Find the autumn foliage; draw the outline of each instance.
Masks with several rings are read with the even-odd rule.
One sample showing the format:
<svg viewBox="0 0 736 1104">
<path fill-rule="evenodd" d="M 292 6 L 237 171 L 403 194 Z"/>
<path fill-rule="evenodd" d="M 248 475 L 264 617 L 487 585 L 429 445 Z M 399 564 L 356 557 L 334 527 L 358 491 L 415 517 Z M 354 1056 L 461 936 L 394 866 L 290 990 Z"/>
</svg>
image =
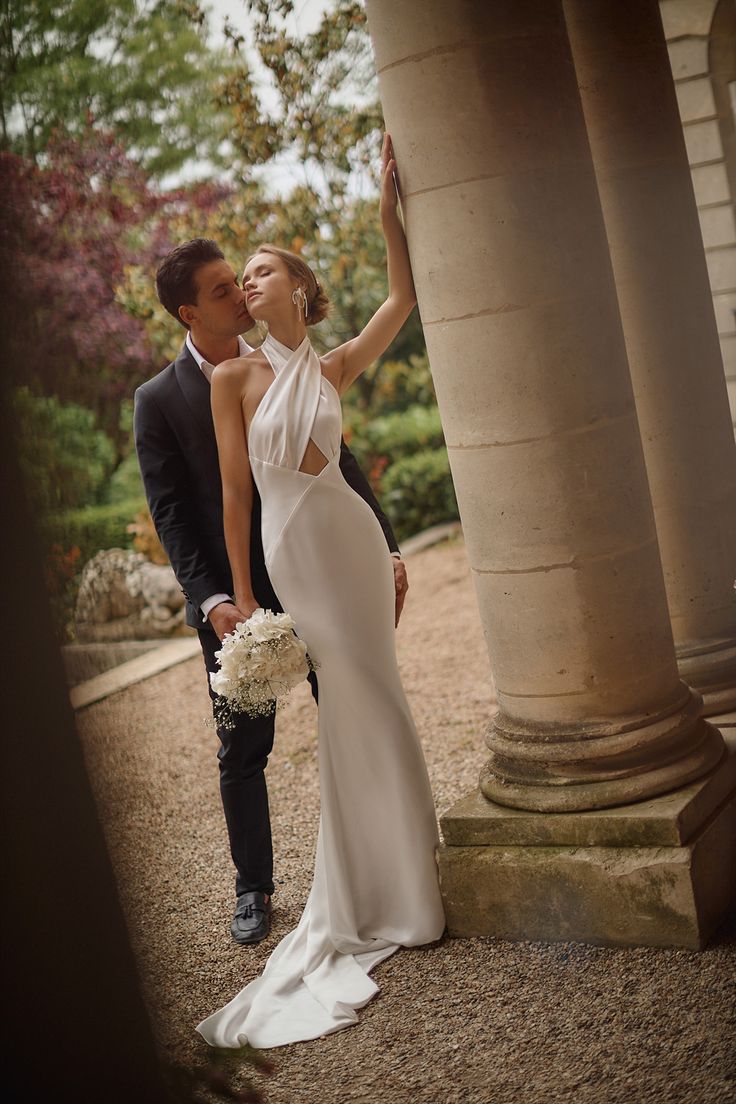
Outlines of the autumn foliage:
<svg viewBox="0 0 736 1104">
<path fill-rule="evenodd" d="M 18 294 L 11 336 L 12 348 L 8 382 L 69 402 L 77 403 L 95 412 L 102 426 L 113 438 L 117 435 L 121 400 L 129 398 L 135 386 L 156 371 L 144 321 L 130 313 L 120 301 L 119 290 L 131 265 L 151 269 L 171 245 L 166 217 L 182 203 L 204 212 L 222 200 L 223 189 L 205 185 L 184 191 L 161 193 L 112 135 L 91 126 L 82 140 L 55 133 L 40 165 L 9 152 L 0 153 L 0 188 L 4 197 L 4 213 L 0 229 L 0 248 L 16 275 Z"/>
</svg>

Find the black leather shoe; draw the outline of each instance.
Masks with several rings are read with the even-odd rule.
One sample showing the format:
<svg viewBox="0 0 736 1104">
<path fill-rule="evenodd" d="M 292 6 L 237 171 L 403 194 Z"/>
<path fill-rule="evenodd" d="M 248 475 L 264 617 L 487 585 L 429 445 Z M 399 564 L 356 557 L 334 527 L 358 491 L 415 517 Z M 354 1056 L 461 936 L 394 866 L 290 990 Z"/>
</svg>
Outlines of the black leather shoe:
<svg viewBox="0 0 736 1104">
<path fill-rule="evenodd" d="M 231 927 L 231 933 L 234 940 L 240 944 L 247 944 L 261 941 L 268 935 L 270 928 L 271 900 L 265 901 L 265 894 L 260 891 L 248 891 L 238 895 L 236 908 Z"/>
</svg>

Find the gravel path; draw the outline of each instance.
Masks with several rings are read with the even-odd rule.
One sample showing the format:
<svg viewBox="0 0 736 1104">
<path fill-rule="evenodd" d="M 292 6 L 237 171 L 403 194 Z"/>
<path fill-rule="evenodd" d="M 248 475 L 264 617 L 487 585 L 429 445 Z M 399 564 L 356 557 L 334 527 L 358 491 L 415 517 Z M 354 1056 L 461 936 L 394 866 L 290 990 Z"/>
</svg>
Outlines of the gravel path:
<svg viewBox="0 0 736 1104">
<path fill-rule="evenodd" d="M 443 940 L 423 948 L 401 950 L 372 972 L 382 991 L 360 1013 L 360 1024 L 328 1037 L 270 1051 L 277 1070 L 265 1083 L 270 1104 L 611 1104 L 722 1104 L 736 1100 L 736 1017 L 734 995 L 736 915 L 705 951 L 593 948 L 575 944 L 512 943 L 497 939 Z M 193 1026 L 257 975 L 274 945 L 298 922 L 311 882 L 319 803 L 316 751 L 316 712 L 306 684 L 295 692 L 277 720 L 277 739 L 268 772 L 276 867 L 273 924 L 269 939 L 253 948 L 240 948 L 230 941 L 229 928 L 234 901 L 233 876 L 219 796 L 215 733 L 203 723 L 209 710 L 203 666 L 198 658 L 103 701 L 80 714 L 81 733 L 157 1035 L 165 1058 L 193 1063 L 208 1052 Z M 402 677 L 425 749 L 438 813 L 474 786 L 484 758 L 483 731 L 493 700 L 490 674 L 463 543 L 455 540 L 419 553 L 409 561 L 410 590 L 397 638 Z"/>
</svg>

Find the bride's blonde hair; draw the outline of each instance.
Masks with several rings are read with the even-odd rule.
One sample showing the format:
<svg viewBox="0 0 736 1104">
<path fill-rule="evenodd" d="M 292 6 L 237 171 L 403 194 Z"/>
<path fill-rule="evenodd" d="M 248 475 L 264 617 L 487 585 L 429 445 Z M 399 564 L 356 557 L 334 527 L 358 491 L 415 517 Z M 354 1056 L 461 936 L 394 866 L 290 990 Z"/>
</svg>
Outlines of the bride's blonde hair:
<svg viewBox="0 0 736 1104">
<path fill-rule="evenodd" d="M 258 246 L 247 260 L 246 265 L 255 255 L 263 253 L 274 255 L 281 258 L 291 275 L 305 285 L 307 301 L 307 311 L 305 320 L 308 325 L 313 325 L 323 320 L 328 315 L 330 308 L 330 301 L 309 265 L 299 255 L 269 243 Z"/>
</svg>

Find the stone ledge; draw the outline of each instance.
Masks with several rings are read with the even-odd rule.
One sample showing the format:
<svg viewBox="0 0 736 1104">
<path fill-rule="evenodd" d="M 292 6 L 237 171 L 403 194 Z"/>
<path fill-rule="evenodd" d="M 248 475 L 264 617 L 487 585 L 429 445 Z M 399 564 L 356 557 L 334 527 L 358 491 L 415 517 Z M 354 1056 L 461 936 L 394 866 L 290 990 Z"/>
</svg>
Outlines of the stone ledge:
<svg viewBox="0 0 736 1104">
<path fill-rule="evenodd" d="M 401 550 L 404 558 L 417 553 L 448 539 L 461 535 L 462 530 L 460 521 L 438 524 L 420 532 L 401 542 Z"/>
<path fill-rule="evenodd" d="M 613 946 L 681 947 L 701 950 L 731 907 L 736 889 L 736 791 L 716 811 L 685 847 L 439 846 L 438 855 L 440 882 L 450 936 L 466 937 L 483 936 L 512 940 L 570 941 Z"/>
<path fill-rule="evenodd" d="M 76 642 L 62 645 L 61 652 L 69 687 L 77 686 L 96 677 L 121 664 L 160 647 L 162 642 L 159 638 L 155 640 L 130 640 L 107 643 L 94 643 L 88 644 Z"/>
<path fill-rule="evenodd" d="M 732 729 L 736 728 L 736 712 L 732 712 L 713 716 L 708 718 L 709 722 L 719 729 Z M 724 732 L 724 739 L 726 736 L 726 732 Z"/>
<path fill-rule="evenodd" d="M 129 686 L 160 673 L 172 666 L 202 653 L 198 638 L 185 637 L 172 640 L 143 655 L 121 664 L 115 668 L 78 685 L 70 691 L 70 700 L 74 710 L 79 710 Z"/>
<path fill-rule="evenodd" d="M 477 789 L 457 802 L 440 817 L 445 845 L 453 847 L 511 846 L 644 847 L 671 847 L 685 844 L 736 787 L 736 730 L 724 729 L 723 734 L 728 754 L 710 774 L 676 791 L 634 804 L 576 813 L 542 813 L 515 809 L 490 802 Z"/>
</svg>

